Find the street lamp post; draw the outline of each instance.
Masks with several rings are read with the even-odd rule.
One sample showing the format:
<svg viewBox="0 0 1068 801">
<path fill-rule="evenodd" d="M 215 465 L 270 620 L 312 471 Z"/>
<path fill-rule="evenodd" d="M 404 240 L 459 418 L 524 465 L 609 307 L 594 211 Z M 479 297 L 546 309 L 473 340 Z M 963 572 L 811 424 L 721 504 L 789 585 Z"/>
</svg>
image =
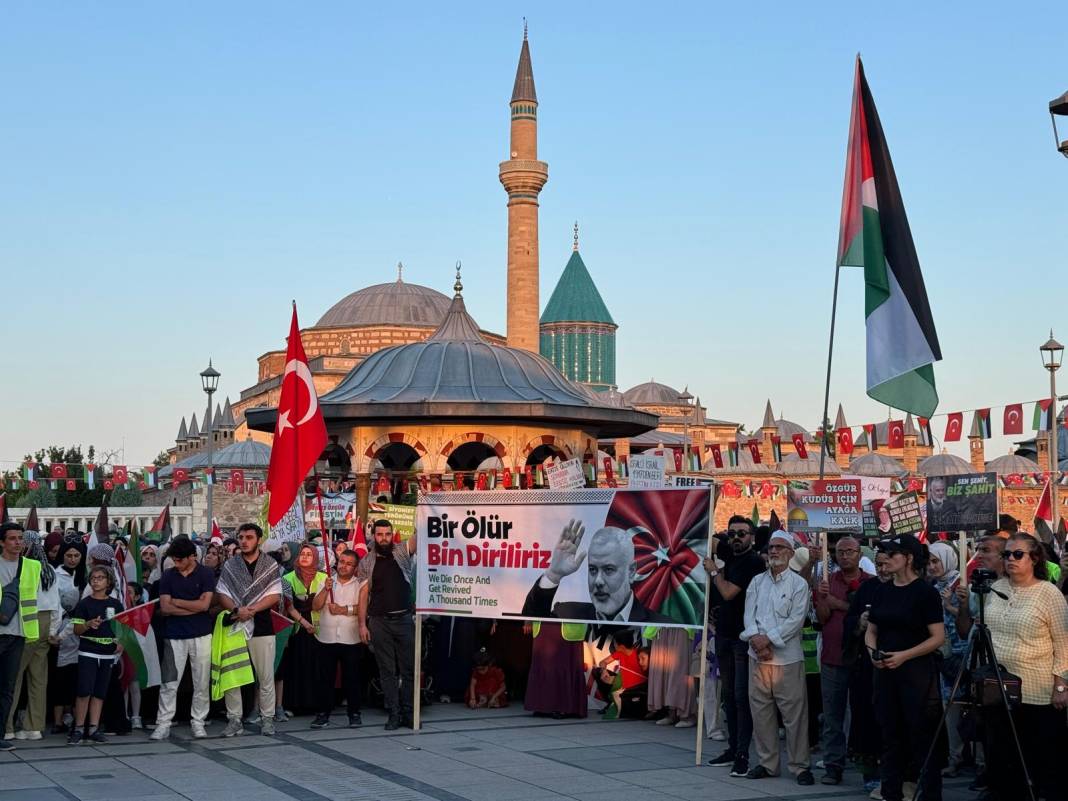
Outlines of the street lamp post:
<svg viewBox="0 0 1068 801">
<path fill-rule="evenodd" d="M 1055 146 L 1061 154 L 1068 158 L 1068 140 L 1061 141 L 1058 133 L 1056 120 L 1057 116 L 1068 117 L 1068 91 L 1061 96 L 1049 102 L 1049 108 L 1054 135 L 1055 142 Z"/>
<path fill-rule="evenodd" d="M 689 470 L 690 448 L 691 450 L 689 427 L 692 407 L 691 404 L 693 397 L 688 391 L 687 386 L 682 393 L 678 396 L 679 401 L 685 406 L 684 417 L 684 445 L 683 474 L 687 474 Z"/>
<path fill-rule="evenodd" d="M 1050 413 L 1051 419 L 1048 433 L 1049 441 L 1049 456 L 1052 516 L 1052 530 L 1056 532 L 1059 524 L 1058 483 L 1056 474 L 1058 470 L 1059 458 L 1057 443 L 1058 434 L 1057 409 L 1058 398 L 1056 388 L 1055 375 L 1062 362 L 1064 346 L 1055 340 L 1051 329 L 1049 340 L 1040 349 L 1044 365 L 1049 372 L 1050 378 Z"/>
<path fill-rule="evenodd" d="M 207 481 L 207 537 L 211 537 L 213 521 L 213 494 L 214 476 L 210 474 L 213 469 L 213 428 L 217 421 L 212 420 L 212 395 L 216 391 L 221 374 L 213 368 L 211 360 L 209 358 L 209 367 L 200 373 L 203 389 L 207 395 L 206 429 L 205 433 L 207 437 L 207 471 L 206 475 L 210 477 Z"/>
</svg>

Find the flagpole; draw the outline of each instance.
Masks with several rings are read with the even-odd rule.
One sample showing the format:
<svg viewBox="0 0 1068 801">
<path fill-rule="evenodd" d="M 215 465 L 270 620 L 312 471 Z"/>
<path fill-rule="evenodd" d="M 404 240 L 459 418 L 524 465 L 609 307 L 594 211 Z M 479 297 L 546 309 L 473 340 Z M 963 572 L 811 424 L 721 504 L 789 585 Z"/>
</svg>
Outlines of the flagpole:
<svg viewBox="0 0 1068 801">
<path fill-rule="evenodd" d="M 320 484 L 320 480 L 316 469 L 313 473 L 316 489 L 316 495 L 322 544 L 325 571 L 329 579 L 331 573 L 330 562 L 327 547 L 327 542 L 328 536 L 325 526 L 323 509 L 322 504 L 322 494 Z M 334 603 L 334 593 L 333 595 L 332 585 L 329 591 L 330 602 Z"/>
<path fill-rule="evenodd" d="M 829 409 L 829 396 L 836 315 L 838 286 L 841 266 L 836 264 L 834 283 L 831 320 L 828 353 L 823 410 L 821 421 L 821 427 L 823 434 L 821 441 L 819 476 L 820 480 L 824 480 L 827 448 L 826 438 L 828 434 L 826 428 Z"/>
</svg>

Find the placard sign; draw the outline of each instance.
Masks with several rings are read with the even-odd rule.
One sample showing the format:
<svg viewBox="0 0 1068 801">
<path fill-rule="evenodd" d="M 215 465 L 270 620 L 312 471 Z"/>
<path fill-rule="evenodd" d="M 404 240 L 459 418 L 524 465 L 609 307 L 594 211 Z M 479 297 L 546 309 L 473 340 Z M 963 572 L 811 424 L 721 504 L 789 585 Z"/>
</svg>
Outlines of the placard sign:
<svg viewBox="0 0 1068 801">
<path fill-rule="evenodd" d="M 795 480 L 787 482 L 787 529 L 795 533 L 826 532 L 839 532 L 860 533 L 862 529 L 862 502 L 860 482 L 854 479 L 836 479 L 832 480 Z"/>
<path fill-rule="evenodd" d="M 851 475 L 843 475 L 841 478 L 860 481 L 862 502 L 863 534 L 865 538 L 888 536 L 891 530 L 888 513 L 880 517 L 880 509 L 885 501 L 889 500 L 891 496 L 891 479 L 887 477 L 875 477 Z"/>
<path fill-rule="evenodd" d="M 545 464 L 545 473 L 550 489 L 555 490 L 573 490 L 586 488 L 586 478 L 583 471 L 582 463 L 578 458 Z"/>
<path fill-rule="evenodd" d="M 893 535 L 911 534 L 916 535 L 923 531 L 925 527 L 917 494 L 913 491 L 897 495 L 883 504 L 883 508 L 888 513 Z M 886 533 L 880 532 L 881 537 Z"/>
<path fill-rule="evenodd" d="M 629 459 L 628 489 L 659 489 L 665 486 L 665 455 L 632 454 Z"/>
<path fill-rule="evenodd" d="M 976 531 L 995 531 L 998 527 L 997 473 L 992 472 L 984 473 L 927 477 L 927 499 L 926 503 L 928 530 L 932 532 Z"/>
</svg>

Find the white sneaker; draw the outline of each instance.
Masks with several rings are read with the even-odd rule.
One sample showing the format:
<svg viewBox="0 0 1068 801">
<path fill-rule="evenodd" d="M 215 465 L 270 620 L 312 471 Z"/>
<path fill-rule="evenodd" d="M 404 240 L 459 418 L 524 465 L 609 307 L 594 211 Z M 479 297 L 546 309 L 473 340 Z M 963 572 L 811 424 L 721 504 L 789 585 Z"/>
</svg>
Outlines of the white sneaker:
<svg viewBox="0 0 1068 801">
<path fill-rule="evenodd" d="M 714 741 L 723 742 L 727 740 L 727 736 L 721 729 L 716 729 L 709 735 L 709 739 Z"/>
<path fill-rule="evenodd" d="M 244 729 L 241 720 L 235 718 L 228 720 L 227 724 L 222 733 L 223 738 L 228 738 L 241 735 L 244 733 Z"/>
<path fill-rule="evenodd" d="M 170 734 L 170 725 L 157 725 L 157 726 L 149 737 L 150 740 L 156 741 L 160 741 L 168 739 Z"/>
<path fill-rule="evenodd" d="M 665 726 L 674 725 L 676 722 L 671 715 L 667 715 L 655 721 L 655 725 Z"/>
<path fill-rule="evenodd" d="M 131 724 L 131 728 L 135 730 L 140 730 L 144 728 L 141 716 L 131 716 L 130 720 Z"/>
<path fill-rule="evenodd" d="M 276 732 L 273 719 L 263 718 L 260 725 L 261 735 L 266 736 L 274 736 Z"/>
<path fill-rule="evenodd" d="M 21 731 L 22 739 L 29 740 L 39 740 L 43 739 L 42 732 L 38 731 Z"/>
<path fill-rule="evenodd" d="M 191 721 L 190 726 L 193 739 L 202 739 L 208 737 L 204 724 L 196 721 Z"/>
<path fill-rule="evenodd" d="M 21 737 L 17 737 L 16 733 L 13 731 L 6 731 L 3 738 L 4 739 L 9 741 L 15 739 L 21 739 Z"/>
<path fill-rule="evenodd" d="M 679 729 L 687 728 L 696 727 L 696 720 L 693 718 L 685 718 L 680 720 L 675 724 L 675 728 L 681 728 Z"/>
</svg>

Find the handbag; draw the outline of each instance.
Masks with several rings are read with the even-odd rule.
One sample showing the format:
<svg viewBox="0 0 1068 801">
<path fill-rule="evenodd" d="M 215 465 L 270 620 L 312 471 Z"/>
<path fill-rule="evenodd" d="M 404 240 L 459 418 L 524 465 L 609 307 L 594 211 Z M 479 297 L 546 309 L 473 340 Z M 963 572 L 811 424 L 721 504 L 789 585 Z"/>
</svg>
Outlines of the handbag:
<svg viewBox="0 0 1068 801">
<path fill-rule="evenodd" d="M 0 625 L 5 626 L 9 624 L 18 614 L 19 606 L 19 584 L 23 559 L 20 557 L 17 570 L 13 579 L 8 584 L 3 586 L 0 598 Z"/>
<path fill-rule="evenodd" d="M 989 665 L 980 665 L 973 669 L 971 679 L 972 699 L 975 704 L 982 707 L 996 707 L 1002 705 L 1002 694 L 998 684 L 998 679 L 993 666 Z M 1022 679 L 1018 676 L 1009 672 L 1002 666 L 998 665 L 998 670 L 1001 675 L 1001 685 L 1004 689 L 1010 708 L 1014 708 L 1022 702 Z"/>
</svg>

